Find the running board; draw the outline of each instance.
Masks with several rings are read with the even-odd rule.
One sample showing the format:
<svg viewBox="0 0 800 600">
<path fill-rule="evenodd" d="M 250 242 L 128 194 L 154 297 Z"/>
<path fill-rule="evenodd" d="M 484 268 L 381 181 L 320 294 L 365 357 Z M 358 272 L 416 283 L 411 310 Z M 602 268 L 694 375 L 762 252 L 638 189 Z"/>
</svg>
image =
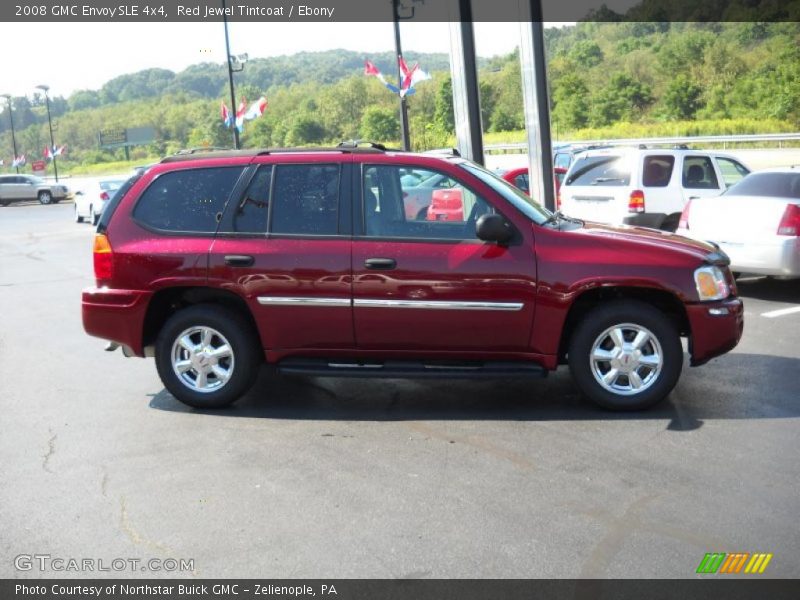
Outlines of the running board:
<svg viewBox="0 0 800 600">
<path fill-rule="evenodd" d="M 277 363 L 276 367 L 280 373 L 334 377 L 381 378 L 452 378 L 467 379 L 508 377 L 513 378 L 525 377 L 532 378 L 543 378 L 547 376 L 547 369 L 535 363 L 521 361 L 517 362 L 490 361 L 482 362 L 458 361 L 399 361 L 395 360 L 379 361 L 337 360 L 306 358 L 288 358 Z"/>
</svg>

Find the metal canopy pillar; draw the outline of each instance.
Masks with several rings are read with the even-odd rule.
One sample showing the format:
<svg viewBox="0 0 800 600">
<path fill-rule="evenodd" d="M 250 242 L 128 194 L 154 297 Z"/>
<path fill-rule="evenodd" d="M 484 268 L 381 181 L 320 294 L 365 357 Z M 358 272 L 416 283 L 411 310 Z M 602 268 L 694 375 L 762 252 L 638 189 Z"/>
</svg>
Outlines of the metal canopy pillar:
<svg viewBox="0 0 800 600">
<path fill-rule="evenodd" d="M 461 155 L 480 164 L 484 164 L 480 102 L 471 5 L 470 0 L 451 0 L 450 41 L 450 61 L 452 84 L 454 117 L 457 143 L 457 147 Z"/>
<path fill-rule="evenodd" d="M 523 4 L 527 4 L 528 13 L 520 21 L 520 54 L 525 122 L 528 147 L 530 196 L 551 210 L 555 210 L 555 197 L 549 107 L 541 0 L 523 0 Z"/>
</svg>

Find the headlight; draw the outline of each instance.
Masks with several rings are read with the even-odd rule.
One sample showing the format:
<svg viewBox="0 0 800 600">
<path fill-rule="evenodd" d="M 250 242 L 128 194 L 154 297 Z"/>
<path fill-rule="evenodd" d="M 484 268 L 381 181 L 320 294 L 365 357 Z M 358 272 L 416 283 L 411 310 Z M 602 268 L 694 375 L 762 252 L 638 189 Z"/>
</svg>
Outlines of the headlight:
<svg viewBox="0 0 800 600">
<path fill-rule="evenodd" d="M 701 301 L 710 301 L 724 299 L 730 294 L 730 290 L 725 278 L 724 272 L 718 266 L 703 266 L 694 271 L 694 277 L 699 297 Z"/>
</svg>

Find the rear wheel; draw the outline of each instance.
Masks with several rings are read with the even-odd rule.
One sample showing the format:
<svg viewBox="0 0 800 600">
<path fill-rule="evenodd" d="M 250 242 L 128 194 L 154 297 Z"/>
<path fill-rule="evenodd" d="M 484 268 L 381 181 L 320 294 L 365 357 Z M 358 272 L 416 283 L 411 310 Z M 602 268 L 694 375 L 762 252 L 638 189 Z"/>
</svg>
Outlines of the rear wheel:
<svg viewBox="0 0 800 600">
<path fill-rule="evenodd" d="M 77 205 L 78 204 L 74 205 L 74 218 L 76 223 L 81 223 L 84 221 L 84 217 L 80 215 L 79 210 Z"/>
<path fill-rule="evenodd" d="M 667 317 L 648 304 L 632 300 L 615 302 L 596 308 L 582 318 L 572 337 L 568 354 L 570 368 L 577 385 L 584 395 L 602 407 L 614 410 L 638 410 L 650 407 L 664 399 L 674 387 L 682 369 L 683 353 L 677 329 Z"/>
<path fill-rule="evenodd" d="M 200 304 L 181 310 L 170 317 L 161 330 L 156 341 L 156 364 L 159 375 L 167 390 L 177 399 L 187 405 L 198 408 L 220 408 L 233 403 L 250 389 L 255 381 L 259 367 L 263 360 L 258 341 L 251 331 L 252 326 L 237 314 L 210 304 Z"/>
<path fill-rule="evenodd" d="M 52 203 L 52 196 L 49 191 L 43 190 L 38 193 L 38 200 L 42 205 L 46 205 Z"/>
</svg>

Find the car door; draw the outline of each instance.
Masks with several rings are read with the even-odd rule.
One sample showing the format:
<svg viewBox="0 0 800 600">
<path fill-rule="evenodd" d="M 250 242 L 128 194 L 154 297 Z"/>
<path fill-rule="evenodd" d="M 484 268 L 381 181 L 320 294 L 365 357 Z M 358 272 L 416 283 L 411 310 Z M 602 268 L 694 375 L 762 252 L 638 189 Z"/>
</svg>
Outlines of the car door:
<svg viewBox="0 0 800 600">
<path fill-rule="evenodd" d="M 4 189 L 4 197 L 15 200 L 21 200 L 35 197 L 35 193 L 32 193 L 32 186 L 28 180 L 24 177 L 19 175 L 9 177 L 3 187 Z"/>
<path fill-rule="evenodd" d="M 401 165 L 391 162 L 391 157 L 377 157 L 356 167 L 358 179 L 354 186 L 361 198 L 356 203 L 353 246 L 353 312 L 357 347 L 364 350 L 429 351 L 437 353 L 514 352 L 528 349 L 535 303 L 536 265 L 532 243 L 513 244 L 506 247 L 480 241 L 475 234 L 475 222 L 481 215 L 496 210 L 489 199 L 464 183 L 455 166 L 440 172 L 449 179 L 448 192 L 461 195 L 459 219 L 410 220 L 405 217 L 402 204 L 404 190 L 400 178 Z M 438 171 L 429 167 L 416 166 L 419 171 Z"/>
<path fill-rule="evenodd" d="M 346 157 L 332 161 L 330 154 L 313 162 L 298 156 L 279 156 L 252 166 L 249 178 L 228 204 L 209 255 L 209 285 L 236 293 L 244 299 L 253 314 L 265 348 L 270 350 L 293 349 L 348 349 L 354 346 L 351 299 L 350 168 Z"/>
</svg>

